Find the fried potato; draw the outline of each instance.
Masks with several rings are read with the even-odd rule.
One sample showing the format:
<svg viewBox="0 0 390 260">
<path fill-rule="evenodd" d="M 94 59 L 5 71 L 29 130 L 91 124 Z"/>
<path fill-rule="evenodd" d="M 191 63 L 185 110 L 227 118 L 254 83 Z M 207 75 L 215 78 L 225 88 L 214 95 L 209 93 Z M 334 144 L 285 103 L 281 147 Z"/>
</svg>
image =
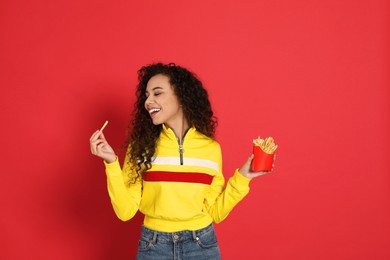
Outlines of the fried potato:
<svg viewBox="0 0 390 260">
<path fill-rule="evenodd" d="M 259 136 L 258 138 L 253 140 L 253 144 L 260 147 L 265 153 L 270 154 L 274 154 L 278 146 L 275 143 L 273 138 L 272 137 L 268 137 L 264 139 L 261 139 Z"/>
</svg>

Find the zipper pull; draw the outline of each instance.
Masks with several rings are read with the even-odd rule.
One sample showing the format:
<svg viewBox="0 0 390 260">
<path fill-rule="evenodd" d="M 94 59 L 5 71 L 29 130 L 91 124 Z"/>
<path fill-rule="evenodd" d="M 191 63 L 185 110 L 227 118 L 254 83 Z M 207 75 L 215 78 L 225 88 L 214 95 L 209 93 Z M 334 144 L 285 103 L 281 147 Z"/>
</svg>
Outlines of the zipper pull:
<svg viewBox="0 0 390 260">
<path fill-rule="evenodd" d="M 179 144 L 179 148 L 180 160 L 180 165 L 183 165 L 183 152 L 184 154 L 183 145 L 181 144 Z"/>
</svg>

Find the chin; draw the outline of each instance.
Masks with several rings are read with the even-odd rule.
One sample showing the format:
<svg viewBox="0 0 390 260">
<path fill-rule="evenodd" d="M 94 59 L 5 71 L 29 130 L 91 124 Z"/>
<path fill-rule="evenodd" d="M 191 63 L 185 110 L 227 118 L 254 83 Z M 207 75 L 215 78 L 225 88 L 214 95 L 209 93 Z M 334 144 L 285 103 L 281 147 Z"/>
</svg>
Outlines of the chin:
<svg viewBox="0 0 390 260">
<path fill-rule="evenodd" d="M 158 125 L 160 125 L 164 122 L 157 121 L 153 121 L 152 119 L 152 123 L 157 126 Z"/>
</svg>

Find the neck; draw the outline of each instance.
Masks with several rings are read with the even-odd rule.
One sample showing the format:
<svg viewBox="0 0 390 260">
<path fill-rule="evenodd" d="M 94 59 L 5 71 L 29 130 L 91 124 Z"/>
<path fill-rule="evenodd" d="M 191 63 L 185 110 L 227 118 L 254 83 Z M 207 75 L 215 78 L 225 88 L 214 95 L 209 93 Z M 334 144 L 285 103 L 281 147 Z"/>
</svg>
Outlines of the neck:
<svg viewBox="0 0 390 260">
<path fill-rule="evenodd" d="M 181 122 L 177 122 L 176 124 L 167 124 L 167 127 L 171 128 L 176 135 L 176 136 L 180 142 L 181 142 L 184 136 L 184 135 L 189 128 L 189 126 L 187 121 L 184 117 L 182 121 L 181 119 Z"/>
</svg>

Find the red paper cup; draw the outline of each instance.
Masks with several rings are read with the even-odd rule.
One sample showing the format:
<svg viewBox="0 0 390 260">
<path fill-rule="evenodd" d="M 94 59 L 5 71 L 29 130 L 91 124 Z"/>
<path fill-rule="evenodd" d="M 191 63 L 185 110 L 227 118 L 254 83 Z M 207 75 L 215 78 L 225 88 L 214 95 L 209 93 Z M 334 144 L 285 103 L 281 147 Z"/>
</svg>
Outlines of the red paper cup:
<svg viewBox="0 0 390 260">
<path fill-rule="evenodd" d="M 272 169 L 274 157 L 274 154 L 268 154 L 263 151 L 259 146 L 254 145 L 253 147 L 253 151 L 254 157 L 252 163 L 252 171 L 258 172 L 256 171 L 269 171 Z"/>
</svg>

